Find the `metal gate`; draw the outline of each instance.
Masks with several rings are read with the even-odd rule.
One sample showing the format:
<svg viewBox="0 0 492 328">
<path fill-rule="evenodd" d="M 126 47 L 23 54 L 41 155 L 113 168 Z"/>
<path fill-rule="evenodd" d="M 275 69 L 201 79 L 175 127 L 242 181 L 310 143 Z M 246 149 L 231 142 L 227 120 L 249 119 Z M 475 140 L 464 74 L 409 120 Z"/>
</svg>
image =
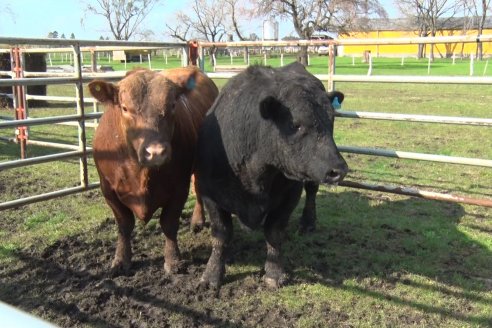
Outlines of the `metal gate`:
<svg viewBox="0 0 492 328">
<path fill-rule="evenodd" d="M 12 79 L 0 79 L 0 86 L 13 86 L 14 106 L 19 110 L 23 109 L 23 115 L 16 115 L 16 120 L 0 121 L 0 128 L 20 128 L 23 132 L 28 126 L 69 122 L 75 122 L 78 126 L 78 145 L 70 145 L 42 142 L 27 139 L 27 133 L 23 133 L 17 140 L 21 147 L 21 159 L 0 163 L 0 171 L 8 169 L 72 158 L 79 158 L 80 184 L 77 186 L 0 203 L 0 210 L 12 208 L 31 203 L 81 192 L 99 187 L 99 182 L 90 182 L 88 178 L 88 169 L 87 162 L 92 150 L 86 143 L 86 121 L 97 119 L 103 114 L 99 112 L 86 113 L 85 103 L 95 103 L 95 99 L 84 97 L 83 92 L 84 84 L 96 78 L 115 80 L 121 79 L 126 72 L 112 73 L 96 73 L 97 52 L 116 50 L 127 50 L 174 48 L 182 49 L 184 63 L 186 59 L 186 44 L 182 43 L 107 41 L 93 41 L 49 39 L 0 38 L 0 44 L 10 44 L 16 59 L 16 64 L 13 69 L 14 73 L 8 72 L 1 72 L 12 76 Z M 27 105 L 25 87 L 33 85 L 48 85 L 51 84 L 75 84 L 76 96 L 72 99 L 76 104 L 77 112 L 73 115 L 39 118 L 28 118 L 27 113 Z M 22 61 L 22 54 L 30 52 L 43 52 L 48 53 L 53 51 L 70 53 L 73 63 L 74 73 L 35 73 L 25 72 L 19 65 Z M 57 154 L 28 158 L 24 158 L 24 146 L 31 144 L 47 145 L 53 147 L 64 148 L 68 150 Z M 91 73 L 83 73 L 83 67 L 81 57 L 82 51 L 91 53 Z M 31 96 L 30 99 L 61 100 L 67 101 L 66 97 Z M 35 45 L 45 48 L 31 48 Z"/>
</svg>

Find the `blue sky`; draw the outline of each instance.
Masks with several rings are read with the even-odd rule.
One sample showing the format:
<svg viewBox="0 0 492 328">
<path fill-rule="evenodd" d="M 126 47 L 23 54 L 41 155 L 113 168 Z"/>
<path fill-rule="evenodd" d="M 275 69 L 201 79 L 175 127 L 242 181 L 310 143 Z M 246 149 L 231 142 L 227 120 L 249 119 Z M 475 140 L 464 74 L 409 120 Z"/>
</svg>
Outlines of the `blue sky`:
<svg viewBox="0 0 492 328">
<path fill-rule="evenodd" d="M 84 10 L 84 1 L 74 0 L 0 0 L 0 37 L 7 37 L 45 38 L 52 31 L 57 31 L 59 35 L 64 34 L 68 39 L 73 32 L 77 39 L 97 39 L 101 36 L 111 38 L 111 34 L 104 18 L 96 15 L 86 16 Z M 187 1 L 164 0 L 159 6 L 154 8 L 144 22 L 145 28 L 154 31 L 153 41 L 171 40 L 165 34 L 167 21 L 173 26 L 175 12 L 183 9 Z M 261 37 L 261 22 L 248 27 L 245 34 L 256 32 Z M 397 11 L 390 9 L 394 6 L 392 0 L 381 1 L 391 16 L 395 16 Z M 288 27 L 288 24 L 282 24 L 280 35 L 282 37 L 293 32 L 293 28 Z M 4 8 L 9 8 L 11 13 L 5 11 Z"/>
</svg>

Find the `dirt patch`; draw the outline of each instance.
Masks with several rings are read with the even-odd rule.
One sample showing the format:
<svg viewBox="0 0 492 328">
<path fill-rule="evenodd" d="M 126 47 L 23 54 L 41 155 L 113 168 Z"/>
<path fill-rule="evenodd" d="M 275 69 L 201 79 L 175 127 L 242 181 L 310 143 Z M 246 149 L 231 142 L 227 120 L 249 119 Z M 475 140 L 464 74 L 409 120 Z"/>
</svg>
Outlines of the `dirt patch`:
<svg viewBox="0 0 492 328">
<path fill-rule="evenodd" d="M 131 272 L 125 276 L 112 277 L 108 270 L 114 252 L 115 240 L 101 240 L 87 241 L 86 236 L 73 236 L 62 239 L 41 251 L 25 250 L 16 254 L 18 259 L 16 267 L 0 267 L 0 299 L 8 303 L 39 316 L 62 327 L 96 326 L 107 327 L 225 327 L 257 326 L 282 327 L 294 326 L 299 314 L 287 312 L 283 310 L 273 311 L 261 310 L 259 304 L 237 304 L 238 297 L 264 290 L 260 271 L 244 275 L 229 275 L 218 296 L 214 291 L 197 291 L 198 281 L 205 268 L 210 249 L 193 250 L 193 255 L 185 251 L 182 256 L 187 262 L 187 272 L 174 276 L 164 275 L 162 249 L 163 237 L 157 227 L 153 229 L 144 229 L 135 234 L 133 262 Z M 112 220 L 108 219 L 96 230 L 115 230 Z"/>
</svg>

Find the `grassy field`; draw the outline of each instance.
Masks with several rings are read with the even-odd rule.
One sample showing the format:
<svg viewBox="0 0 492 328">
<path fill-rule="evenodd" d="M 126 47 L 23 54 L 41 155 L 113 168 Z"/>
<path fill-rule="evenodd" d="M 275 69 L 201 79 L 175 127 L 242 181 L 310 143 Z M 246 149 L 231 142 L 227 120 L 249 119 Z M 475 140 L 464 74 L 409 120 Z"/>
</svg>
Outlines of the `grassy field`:
<svg viewBox="0 0 492 328">
<path fill-rule="evenodd" d="M 340 187 L 322 188 L 318 196 L 318 230 L 311 235 L 297 235 L 297 218 L 301 213 L 301 203 L 288 228 L 288 237 L 284 247 L 286 267 L 292 277 L 290 284 L 274 292 L 256 286 L 255 280 L 263 266 L 264 248 L 262 233 L 248 233 L 237 227 L 235 238 L 236 261 L 228 265 L 226 289 L 252 285 L 255 290 L 216 299 L 212 314 L 220 317 L 225 308 L 234 308 L 222 319 L 242 323 L 236 326 L 364 327 L 492 327 L 492 210 L 482 207 L 440 202 Z M 82 194 L 66 197 L 0 212 L 0 298 L 22 306 L 22 296 L 12 292 L 12 288 L 23 283 L 14 276 L 22 265 L 18 253 L 42 252 L 68 238 L 75 237 L 90 244 L 95 240 L 115 241 L 115 228 L 99 229 L 112 216 L 98 190 Z M 336 118 L 335 138 L 338 145 L 382 148 L 457 156 L 492 159 L 492 133 L 491 128 L 376 121 Z M 337 83 L 337 89 L 345 93 L 344 110 L 478 117 L 491 118 L 492 93 L 489 86 Z M 392 159 L 344 153 L 351 171 L 346 180 L 414 186 L 427 190 L 439 190 L 481 198 L 492 198 L 492 171 L 488 168 Z M 78 184 L 78 160 L 56 162 L 0 171 L 0 202 Z M 427 61 L 406 60 L 402 68 L 400 59 L 375 59 L 373 74 L 427 75 Z M 204 262 L 209 254 L 209 230 L 194 236 L 183 223 L 179 241 L 186 260 L 198 257 Z M 29 132 L 32 139 L 76 143 L 76 127 L 58 126 L 33 126 Z M 436 60 L 431 69 L 431 75 L 469 75 L 469 61 L 457 61 L 455 66 L 447 60 Z M 337 74 L 366 74 L 368 65 L 358 61 L 352 66 L 352 58 L 337 58 Z M 31 116 L 38 117 L 75 113 L 73 104 L 52 104 L 47 108 L 31 109 Z M 19 158 L 18 146 L 0 141 L 0 162 Z M 277 314 L 278 322 L 270 323 L 257 319 L 248 319 L 252 311 Z M 312 57 L 311 71 L 325 74 L 327 57 Z M 74 95 L 73 86 L 48 86 L 49 95 Z M 42 309 L 49 307 L 42 300 L 24 309 L 56 321 L 56 316 L 45 315 Z M 32 146 L 28 150 L 29 156 L 57 153 L 61 150 Z M 186 311 L 177 311 L 166 324 L 182 325 Z M 138 226 L 136 235 L 159 229 L 154 219 L 146 227 Z M 152 258 L 162 259 L 160 243 L 150 248 Z M 189 219 L 194 200 L 192 195 L 182 216 Z M 97 182 L 94 166 L 90 163 L 90 181 Z M 475 64 L 476 72 L 484 73 L 485 61 Z M 12 110 L 0 109 L 0 116 L 12 116 Z M 1 129 L 0 136 L 12 136 L 12 130 Z M 164 63 L 152 62 L 152 68 L 163 68 Z M 279 58 L 271 58 L 270 64 L 279 66 Z M 93 133 L 89 129 L 88 138 L 90 145 Z M 219 58 L 225 65 L 230 57 Z M 196 311 L 207 311 L 196 304 Z"/>
<path fill-rule="evenodd" d="M 403 63 L 401 58 L 376 58 L 373 61 L 372 75 L 399 75 L 468 76 L 492 76 L 492 62 L 490 66 L 487 60 L 480 61 L 474 60 L 473 65 L 473 70 L 470 69 L 470 58 L 456 58 L 454 64 L 451 58 L 436 58 L 430 65 L 427 59 L 418 59 L 414 57 L 405 57 Z M 128 70 L 137 67 L 143 67 L 155 69 L 165 69 L 181 66 L 181 59 L 175 56 L 166 56 L 160 54 L 153 56 L 150 65 L 144 58 L 144 62 L 130 62 L 126 64 L 118 61 L 110 61 L 108 57 L 101 57 L 98 61 L 98 65 L 111 66 L 115 71 Z M 336 57 L 336 74 L 367 74 L 369 65 L 363 62 L 361 57 Z M 310 71 L 315 74 L 327 74 L 329 57 L 310 53 Z M 232 62 L 229 55 L 217 55 L 217 65 L 245 65 L 243 56 L 233 57 Z M 52 56 L 52 60 L 47 62 L 48 66 L 66 65 L 71 63 L 58 54 Z M 280 54 L 272 54 L 266 57 L 266 64 L 276 67 L 281 66 L 281 59 Z M 261 55 L 250 55 L 250 64 L 265 64 L 265 58 Z M 285 65 L 296 60 L 296 56 L 292 54 L 285 54 L 283 61 Z M 210 72 L 214 71 L 208 55 L 205 61 L 205 71 Z M 83 63 L 88 66 L 90 56 L 85 54 Z"/>
</svg>

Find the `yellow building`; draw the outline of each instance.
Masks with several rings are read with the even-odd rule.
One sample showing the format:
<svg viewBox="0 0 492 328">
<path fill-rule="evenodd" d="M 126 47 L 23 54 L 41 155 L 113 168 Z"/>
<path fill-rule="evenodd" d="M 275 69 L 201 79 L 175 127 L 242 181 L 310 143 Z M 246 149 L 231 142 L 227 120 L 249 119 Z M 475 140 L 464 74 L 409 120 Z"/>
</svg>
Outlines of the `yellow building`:
<svg viewBox="0 0 492 328">
<path fill-rule="evenodd" d="M 340 35 L 338 39 L 370 39 L 401 38 L 418 37 L 418 30 L 410 30 L 404 19 L 394 19 L 390 20 L 373 20 L 371 30 L 364 31 L 352 32 L 347 35 Z M 396 57 L 409 56 L 417 57 L 419 44 L 412 45 L 380 45 L 340 46 L 338 50 L 338 55 L 345 56 L 363 56 L 365 51 L 370 51 L 373 57 Z M 437 58 L 442 57 L 463 56 L 467 57 L 471 54 L 476 55 L 477 43 L 446 43 L 446 44 L 434 44 L 434 56 Z M 454 18 L 445 22 L 445 26 L 439 30 L 436 36 L 478 35 L 477 29 L 470 29 L 466 30 L 462 27 L 465 26 L 463 18 Z M 489 57 L 492 55 L 492 42 L 483 42 L 483 57 Z M 488 19 L 482 34 L 492 34 L 492 19 Z M 424 55 L 429 56 L 431 44 L 426 44 L 424 50 Z"/>
</svg>

